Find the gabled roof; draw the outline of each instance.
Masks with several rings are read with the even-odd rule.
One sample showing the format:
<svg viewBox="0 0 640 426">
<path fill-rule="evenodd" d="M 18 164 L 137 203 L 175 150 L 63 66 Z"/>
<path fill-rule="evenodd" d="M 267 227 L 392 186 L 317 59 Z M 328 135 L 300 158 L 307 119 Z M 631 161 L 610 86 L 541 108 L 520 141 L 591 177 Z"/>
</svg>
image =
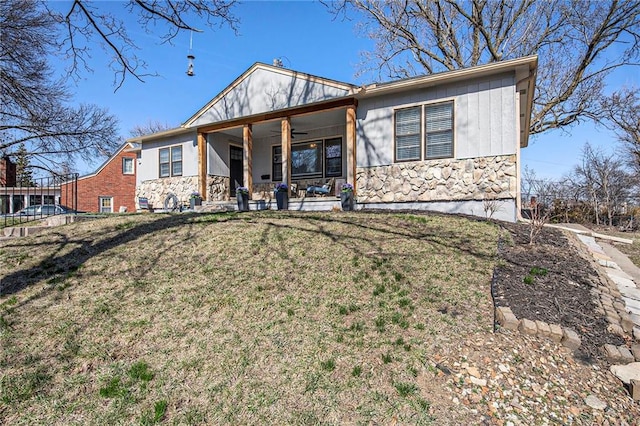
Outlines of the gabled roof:
<svg viewBox="0 0 640 426">
<path fill-rule="evenodd" d="M 87 178 L 92 177 L 100 173 L 106 166 L 108 164 L 122 152 L 135 152 L 139 149 L 132 143 L 127 141 L 122 145 L 104 162 L 93 172 L 78 177 L 79 180 Z"/>
<path fill-rule="evenodd" d="M 355 93 L 357 86 L 288 69 L 257 62 L 241 75 L 184 123 L 181 127 L 192 127 L 222 121 L 283 109 L 344 97 Z"/>
<path fill-rule="evenodd" d="M 240 118 L 260 117 L 268 112 L 293 110 L 304 105 L 328 103 L 351 99 L 355 100 L 430 87 L 510 72 L 515 73 L 516 89 L 520 97 L 520 147 L 528 146 L 529 129 L 533 103 L 538 59 L 536 55 L 515 59 L 388 82 L 360 86 L 320 77 L 258 62 L 253 65 L 179 127 L 149 135 L 130 138 L 128 142 L 139 142 L 191 132 L 211 124 L 235 123 Z"/>
</svg>

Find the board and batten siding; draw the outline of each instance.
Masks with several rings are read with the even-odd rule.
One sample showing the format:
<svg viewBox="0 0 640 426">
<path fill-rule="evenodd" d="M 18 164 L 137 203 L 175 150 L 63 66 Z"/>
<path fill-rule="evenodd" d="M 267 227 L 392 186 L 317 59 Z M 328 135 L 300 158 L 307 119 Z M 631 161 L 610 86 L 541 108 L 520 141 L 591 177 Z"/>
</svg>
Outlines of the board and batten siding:
<svg viewBox="0 0 640 426">
<path fill-rule="evenodd" d="M 156 141 L 144 142 L 141 154 L 141 161 L 138 165 L 138 182 L 142 182 L 154 179 L 159 179 L 159 149 L 181 145 L 182 147 L 182 176 L 198 176 L 198 149 L 196 132 L 193 132 L 164 138 Z"/>
<path fill-rule="evenodd" d="M 406 107 L 450 100 L 454 101 L 454 159 L 460 159 L 515 154 L 517 149 L 515 80 L 512 72 L 488 78 L 423 89 L 391 95 L 384 95 L 360 100 L 357 113 L 357 167 L 368 167 L 393 164 L 394 160 L 394 111 Z"/>
<path fill-rule="evenodd" d="M 349 94 L 347 90 L 318 82 L 306 80 L 303 75 L 299 78 L 271 70 L 257 68 L 222 96 L 193 122 L 190 126 L 200 126 L 223 121 L 304 105 L 345 96 Z"/>
<path fill-rule="evenodd" d="M 243 143 L 242 139 L 223 133 L 214 133 L 206 135 L 209 144 L 208 155 L 208 165 L 207 169 L 209 175 L 222 176 L 228 177 L 230 172 L 229 165 L 229 155 L 230 151 L 229 146 L 231 144 L 242 147 Z"/>
</svg>

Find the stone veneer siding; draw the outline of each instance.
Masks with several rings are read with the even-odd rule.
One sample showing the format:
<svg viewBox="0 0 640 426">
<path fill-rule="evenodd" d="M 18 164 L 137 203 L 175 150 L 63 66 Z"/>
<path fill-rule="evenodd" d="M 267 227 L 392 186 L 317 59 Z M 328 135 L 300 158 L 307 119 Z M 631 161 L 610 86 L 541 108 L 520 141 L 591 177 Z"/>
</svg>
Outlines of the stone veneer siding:
<svg viewBox="0 0 640 426">
<path fill-rule="evenodd" d="M 406 162 L 389 165 L 366 168 L 357 168 L 356 174 L 357 184 L 357 203 L 436 201 L 453 201 L 516 198 L 516 155 L 509 156 L 497 156 L 458 160 L 454 159 L 431 160 L 415 162 Z"/>
<path fill-rule="evenodd" d="M 198 176 L 179 177 L 171 177 L 148 180 L 141 183 L 136 189 L 136 208 L 139 208 L 138 201 L 140 197 L 146 197 L 151 207 L 158 209 L 164 208 L 164 201 L 169 194 L 175 194 L 181 204 L 188 204 L 192 193 L 198 190 Z"/>
<path fill-rule="evenodd" d="M 207 201 L 230 201 L 230 178 L 223 176 L 216 176 L 209 175 L 207 178 Z"/>
</svg>

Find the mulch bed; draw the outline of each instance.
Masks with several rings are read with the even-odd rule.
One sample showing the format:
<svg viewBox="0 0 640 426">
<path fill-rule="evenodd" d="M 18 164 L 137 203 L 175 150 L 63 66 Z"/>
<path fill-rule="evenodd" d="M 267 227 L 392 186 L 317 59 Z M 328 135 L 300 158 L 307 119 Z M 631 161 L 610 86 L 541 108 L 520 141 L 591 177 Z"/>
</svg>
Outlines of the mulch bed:
<svg viewBox="0 0 640 426">
<path fill-rule="evenodd" d="M 607 343 L 618 345 L 624 344 L 624 340 L 608 332 L 606 319 L 594 311 L 596 307 L 591 289 L 600 285 L 600 279 L 593 263 L 582 257 L 561 230 L 545 228 L 537 238 L 535 245 L 529 245 L 529 227 L 524 224 L 502 224 L 511 233 L 512 241 L 500 241 L 499 254 L 501 261 L 494 274 L 493 292 L 496 306 L 509 306 L 518 319 L 538 320 L 571 328 L 580 334 L 582 341 L 581 347 L 575 352 L 576 358 L 587 363 L 605 363 L 602 346 Z"/>
</svg>

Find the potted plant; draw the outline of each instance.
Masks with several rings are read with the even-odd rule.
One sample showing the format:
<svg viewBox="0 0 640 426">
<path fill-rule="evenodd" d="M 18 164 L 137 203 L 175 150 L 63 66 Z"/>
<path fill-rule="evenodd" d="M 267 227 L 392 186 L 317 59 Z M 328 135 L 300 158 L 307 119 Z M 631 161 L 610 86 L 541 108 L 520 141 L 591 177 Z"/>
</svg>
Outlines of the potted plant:
<svg viewBox="0 0 640 426">
<path fill-rule="evenodd" d="M 238 210 L 243 212 L 245 211 L 249 211 L 249 188 L 242 186 L 236 187 L 236 195 L 238 207 Z"/>
<path fill-rule="evenodd" d="M 287 184 L 283 183 L 279 183 L 275 189 L 275 194 L 277 205 L 278 210 L 288 210 L 288 188 Z"/>
<path fill-rule="evenodd" d="M 190 200 L 190 207 L 192 210 L 197 206 L 201 206 L 202 204 L 202 198 L 199 192 L 195 191 L 191 193 Z"/>
<path fill-rule="evenodd" d="M 343 211 L 352 211 L 354 208 L 353 189 L 353 185 L 349 183 L 344 183 L 341 187 L 341 205 Z"/>
</svg>

